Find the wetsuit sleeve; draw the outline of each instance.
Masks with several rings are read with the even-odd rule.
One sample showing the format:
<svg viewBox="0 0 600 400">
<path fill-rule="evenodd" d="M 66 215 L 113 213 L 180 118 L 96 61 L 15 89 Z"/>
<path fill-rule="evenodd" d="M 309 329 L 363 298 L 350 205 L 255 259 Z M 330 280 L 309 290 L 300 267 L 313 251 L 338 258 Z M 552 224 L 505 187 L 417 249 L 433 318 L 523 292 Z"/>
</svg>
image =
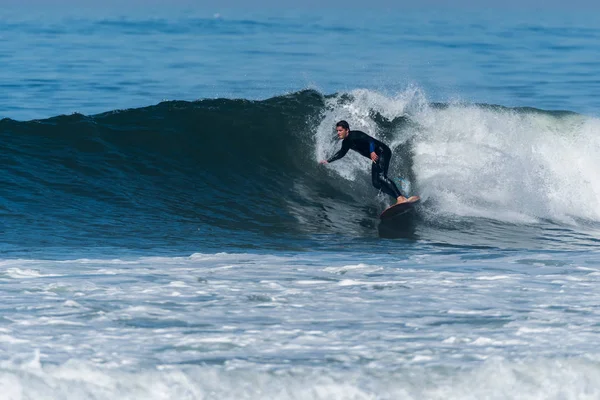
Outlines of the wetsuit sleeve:
<svg viewBox="0 0 600 400">
<path fill-rule="evenodd" d="M 349 150 L 350 148 L 350 142 L 346 140 L 345 139 L 342 143 L 342 148 L 335 154 L 326 161 L 330 163 L 339 159 L 345 156 Z"/>
<path fill-rule="evenodd" d="M 369 145 L 370 153 L 373 153 L 375 150 L 375 144 L 373 140 L 370 140 Z"/>
</svg>

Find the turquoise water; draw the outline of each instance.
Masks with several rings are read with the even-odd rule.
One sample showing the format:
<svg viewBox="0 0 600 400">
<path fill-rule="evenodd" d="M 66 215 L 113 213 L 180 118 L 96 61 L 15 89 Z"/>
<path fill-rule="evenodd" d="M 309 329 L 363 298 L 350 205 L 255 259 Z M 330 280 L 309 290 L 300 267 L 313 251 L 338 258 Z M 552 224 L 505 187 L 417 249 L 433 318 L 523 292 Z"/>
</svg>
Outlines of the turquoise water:
<svg viewBox="0 0 600 400">
<path fill-rule="evenodd" d="M 600 27 L 593 13 L 490 11 L 262 11 L 136 10 L 26 12 L 15 8 L 0 17 L 0 159 L 3 170 L 0 179 L 0 391 L 6 399 L 256 399 L 581 399 L 600 398 L 599 308 L 600 242 L 600 129 L 598 91 Z M 368 161 L 353 154 L 324 167 L 317 163 L 340 148 L 332 127 L 340 118 L 388 143 L 394 152 L 389 174 L 408 192 L 424 198 L 414 213 L 392 224 L 382 224 L 377 216 L 392 201 L 371 187 Z"/>
</svg>

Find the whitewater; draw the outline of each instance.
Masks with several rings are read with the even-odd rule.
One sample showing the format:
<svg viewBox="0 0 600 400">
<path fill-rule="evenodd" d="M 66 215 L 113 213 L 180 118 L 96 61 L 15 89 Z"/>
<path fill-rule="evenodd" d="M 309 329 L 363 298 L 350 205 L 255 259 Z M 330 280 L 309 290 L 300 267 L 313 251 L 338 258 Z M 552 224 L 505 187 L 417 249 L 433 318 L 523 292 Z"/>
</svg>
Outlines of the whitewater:
<svg viewBox="0 0 600 400">
<path fill-rule="evenodd" d="M 599 395 L 597 349 L 600 339 L 597 329 L 599 268 L 592 262 L 598 255 L 549 252 L 517 254 L 494 250 L 479 251 L 477 257 L 470 251 L 398 245 L 395 252 L 379 258 L 371 255 L 325 253 L 264 255 L 235 253 L 195 254 L 188 257 L 149 257 L 133 259 L 17 260 L 2 263 L 2 361 L 0 382 L 5 398 L 192 398 L 349 398 L 353 399 L 532 398 L 595 398 Z"/>
<path fill-rule="evenodd" d="M 600 152 L 600 120 L 568 112 L 549 113 L 541 110 L 481 105 L 455 104 L 431 105 L 419 89 L 415 87 L 391 98 L 364 89 L 351 92 L 352 101 L 340 101 L 338 97 L 329 100 L 331 110 L 317 129 L 317 152 L 320 157 L 333 150 L 336 144 L 329 131 L 338 119 L 354 120 L 356 128 L 371 132 L 379 132 L 390 142 L 393 149 L 402 152 L 406 146 L 410 146 L 411 158 L 393 172 L 402 176 L 413 176 L 419 185 L 412 190 L 421 194 L 425 201 L 430 199 L 436 203 L 434 213 L 466 217 L 480 217 L 506 222 L 533 224 L 545 219 L 573 225 L 577 220 L 598 221 L 600 216 L 600 187 L 595 172 L 600 167 L 598 156 Z M 356 162 L 338 168 L 338 174 L 353 181 L 365 165 L 356 158 Z M 371 114 L 391 122 L 385 128 L 378 126 Z"/>
<path fill-rule="evenodd" d="M 600 399 L 600 280 L 600 120 L 598 116 L 598 28 L 594 13 L 424 10 L 338 10 L 333 17 L 297 11 L 182 10 L 173 5 L 172 10 L 59 10 L 8 10 L 0 18 L 0 89 L 0 399 L 543 399 Z M 378 214 L 393 201 L 372 187 L 369 160 L 352 153 L 328 166 L 317 163 L 340 148 L 333 126 L 341 119 L 387 143 L 394 150 L 389 174 L 407 194 L 419 194 L 423 200 L 413 213 L 394 224 L 382 224 Z"/>
</svg>

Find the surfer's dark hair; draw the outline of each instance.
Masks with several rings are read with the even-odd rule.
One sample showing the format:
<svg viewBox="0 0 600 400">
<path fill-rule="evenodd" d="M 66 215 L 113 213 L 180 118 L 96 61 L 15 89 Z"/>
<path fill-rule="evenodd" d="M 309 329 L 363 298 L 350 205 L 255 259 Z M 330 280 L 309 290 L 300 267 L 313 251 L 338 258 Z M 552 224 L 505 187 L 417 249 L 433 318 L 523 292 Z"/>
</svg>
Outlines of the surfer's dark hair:
<svg viewBox="0 0 600 400">
<path fill-rule="evenodd" d="M 350 128 L 348 122 L 344 120 L 342 120 L 336 123 L 336 127 L 341 127 L 346 130 L 349 130 Z"/>
</svg>

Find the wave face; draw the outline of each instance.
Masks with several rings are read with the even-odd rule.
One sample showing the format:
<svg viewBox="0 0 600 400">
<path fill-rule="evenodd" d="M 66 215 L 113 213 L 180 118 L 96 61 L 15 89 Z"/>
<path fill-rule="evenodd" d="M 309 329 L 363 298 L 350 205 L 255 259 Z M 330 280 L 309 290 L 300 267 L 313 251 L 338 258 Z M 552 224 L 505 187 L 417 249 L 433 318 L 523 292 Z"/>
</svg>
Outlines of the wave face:
<svg viewBox="0 0 600 400">
<path fill-rule="evenodd" d="M 6 239 L 4 250 L 32 244 L 43 246 L 101 246 L 152 247 L 204 241 L 222 245 L 221 237 L 245 247 L 276 242 L 286 237 L 307 237 L 317 234 L 342 234 L 347 237 L 366 237 L 378 235 L 378 213 L 391 201 L 371 187 L 369 161 L 355 154 L 324 167 L 316 163 L 340 148 L 333 129 L 336 120 L 347 119 L 353 129 L 362 129 L 390 144 L 394 152 L 389 174 L 410 194 L 419 194 L 425 199 L 410 234 L 439 241 L 466 223 L 479 238 L 479 226 L 490 234 L 492 242 L 506 233 L 492 233 L 510 226 L 518 241 L 523 229 L 543 225 L 555 229 L 590 233 L 600 219 L 600 120 L 573 113 L 485 105 L 431 104 L 417 87 L 392 97 L 366 90 L 328 96 L 309 90 L 261 101 L 233 100 L 172 101 L 141 109 L 119 110 L 92 116 L 74 115 L 22 122 L 5 119 L 0 122 L 2 166 L 0 205 Z M 471 240 L 463 229 L 464 242 Z"/>
</svg>

